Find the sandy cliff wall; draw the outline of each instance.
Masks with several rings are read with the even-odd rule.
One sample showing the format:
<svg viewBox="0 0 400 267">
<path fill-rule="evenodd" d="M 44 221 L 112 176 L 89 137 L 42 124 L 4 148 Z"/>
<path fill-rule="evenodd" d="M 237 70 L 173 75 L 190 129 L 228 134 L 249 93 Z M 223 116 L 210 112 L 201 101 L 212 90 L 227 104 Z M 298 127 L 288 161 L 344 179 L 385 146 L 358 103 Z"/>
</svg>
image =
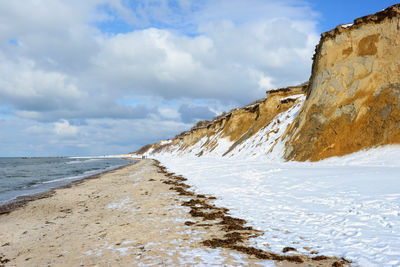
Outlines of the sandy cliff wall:
<svg viewBox="0 0 400 267">
<path fill-rule="evenodd" d="M 335 29 L 323 34 L 315 54 L 307 99 L 301 111 L 293 124 L 289 129 L 285 157 L 287 159 L 316 161 L 331 156 L 339 156 L 363 149 L 387 144 L 400 143 L 400 5 L 395 5 L 379 13 L 357 19 L 352 26 L 339 26 Z"/>
<path fill-rule="evenodd" d="M 162 141 L 156 144 L 148 145 L 136 152 L 139 154 L 146 154 L 148 155 L 165 152 L 177 154 L 186 154 L 190 153 L 195 155 L 200 156 L 212 153 L 216 155 L 223 156 L 230 154 L 231 156 L 235 153 L 235 149 L 247 140 L 255 135 L 272 122 L 274 118 L 290 109 L 304 100 L 304 96 L 307 88 L 307 84 L 284 88 L 268 91 L 266 98 L 256 101 L 244 107 L 232 110 L 217 117 L 210 121 L 203 121 L 198 123 L 190 130 L 177 135 L 174 139 Z"/>
</svg>

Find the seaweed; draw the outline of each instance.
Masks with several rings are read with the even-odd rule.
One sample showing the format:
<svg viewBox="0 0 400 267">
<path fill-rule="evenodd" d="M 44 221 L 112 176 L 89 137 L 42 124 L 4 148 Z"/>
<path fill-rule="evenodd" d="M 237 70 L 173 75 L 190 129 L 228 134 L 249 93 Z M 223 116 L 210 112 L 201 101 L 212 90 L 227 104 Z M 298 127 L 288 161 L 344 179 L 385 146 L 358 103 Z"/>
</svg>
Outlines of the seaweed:
<svg viewBox="0 0 400 267">
<path fill-rule="evenodd" d="M 170 190 L 176 191 L 179 195 L 188 196 L 191 198 L 181 202 L 181 206 L 190 207 L 189 214 L 195 218 L 200 218 L 204 221 L 215 221 L 208 224 L 198 223 L 191 221 L 187 221 L 183 224 L 187 226 L 202 227 L 218 226 L 220 230 L 225 232 L 224 236 L 220 238 L 215 237 L 207 240 L 203 240 L 202 245 L 213 248 L 228 248 L 245 254 L 254 256 L 259 259 L 281 261 L 286 261 L 298 263 L 303 263 L 305 259 L 316 261 L 338 259 L 324 256 L 318 256 L 311 258 L 304 255 L 283 255 L 263 250 L 246 245 L 246 241 L 250 239 L 261 235 L 261 231 L 256 230 L 250 226 L 245 226 L 247 221 L 243 219 L 233 217 L 228 215 L 229 209 L 211 204 L 210 201 L 215 200 L 215 196 L 207 196 L 203 194 L 195 194 L 194 192 L 187 190 L 190 186 L 184 183 L 187 179 L 174 173 L 170 173 L 157 161 L 153 164 L 158 168 L 158 172 L 163 174 L 167 179 L 161 181 L 165 184 L 171 185 Z M 340 261 L 335 261 L 332 266 L 340 267 L 351 262 L 342 258 Z M 282 252 L 297 251 L 294 247 L 285 247 Z"/>
</svg>

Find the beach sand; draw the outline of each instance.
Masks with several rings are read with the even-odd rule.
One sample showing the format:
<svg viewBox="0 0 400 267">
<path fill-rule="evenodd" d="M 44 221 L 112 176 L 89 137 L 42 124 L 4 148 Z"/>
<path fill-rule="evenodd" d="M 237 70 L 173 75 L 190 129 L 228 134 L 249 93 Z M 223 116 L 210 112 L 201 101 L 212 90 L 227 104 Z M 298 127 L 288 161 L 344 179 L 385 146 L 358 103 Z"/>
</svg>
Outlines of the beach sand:
<svg viewBox="0 0 400 267">
<path fill-rule="evenodd" d="M 134 164 L 99 175 L 94 179 L 88 179 L 71 186 L 57 189 L 43 198 L 28 202 L 23 206 L 0 216 L 0 265 L 11 266 L 136 266 L 140 265 L 155 266 L 232 265 L 236 266 L 245 265 L 255 266 L 268 264 L 268 262 L 227 248 L 212 249 L 203 245 L 202 241 L 223 237 L 226 233 L 218 226 L 208 222 L 200 227 L 198 219 L 189 213 L 190 208 L 181 205 L 187 198 L 170 189 L 170 185 L 163 183 L 166 177 L 151 160 L 142 160 Z M 322 261 L 307 261 L 299 265 L 288 261 L 275 262 L 279 266 L 332 266 L 335 258 Z"/>
</svg>

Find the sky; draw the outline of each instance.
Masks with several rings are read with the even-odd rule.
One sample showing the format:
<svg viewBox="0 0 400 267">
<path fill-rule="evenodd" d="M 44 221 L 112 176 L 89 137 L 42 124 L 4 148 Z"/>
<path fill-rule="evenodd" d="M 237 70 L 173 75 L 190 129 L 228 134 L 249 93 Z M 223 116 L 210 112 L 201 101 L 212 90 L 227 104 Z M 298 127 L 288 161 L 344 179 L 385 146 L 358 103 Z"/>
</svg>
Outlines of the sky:
<svg viewBox="0 0 400 267">
<path fill-rule="evenodd" d="M 0 2 L 0 156 L 81 156 L 114 154 L 132 152 L 146 144 L 173 137 L 180 132 L 188 129 L 199 120 L 208 120 L 221 113 L 265 97 L 265 90 L 299 84 L 309 79 L 313 53 L 321 33 L 361 16 L 374 13 L 396 3 L 392 1 L 243 0 L 142 0 L 14 0 Z"/>
</svg>

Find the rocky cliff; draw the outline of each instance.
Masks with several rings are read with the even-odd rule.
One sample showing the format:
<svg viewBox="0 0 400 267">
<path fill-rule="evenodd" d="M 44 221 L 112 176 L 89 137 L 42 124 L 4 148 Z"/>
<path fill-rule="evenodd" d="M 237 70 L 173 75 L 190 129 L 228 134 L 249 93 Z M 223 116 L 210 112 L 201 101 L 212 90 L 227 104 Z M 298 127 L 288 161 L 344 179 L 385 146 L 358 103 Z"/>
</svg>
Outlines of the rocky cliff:
<svg viewBox="0 0 400 267">
<path fill-rule="evenodd" d="M 323 34 L 315 52 L 310 81 L 302 85 L 268 91 L 266 99 L 261 99 L 242 108 L 235 109 L 212 120 L 200 122 L 190 130 L 177 135 L 174 139 L 164 141 L 142 148 L 137 154 L 173 153 L 178 155 L 190 153 L 199 156 L 210 154 L 221 156 L 255 156 L 278 153 L 280 157 L 284 156 L 286 160 L 314 161 L 333 156 L 340 156 L 363 149 L 389 144 L 400 143 L 400 3 L 375 14 L 356 19 L 353 24 L 343 25 Z"/>
</svg>

